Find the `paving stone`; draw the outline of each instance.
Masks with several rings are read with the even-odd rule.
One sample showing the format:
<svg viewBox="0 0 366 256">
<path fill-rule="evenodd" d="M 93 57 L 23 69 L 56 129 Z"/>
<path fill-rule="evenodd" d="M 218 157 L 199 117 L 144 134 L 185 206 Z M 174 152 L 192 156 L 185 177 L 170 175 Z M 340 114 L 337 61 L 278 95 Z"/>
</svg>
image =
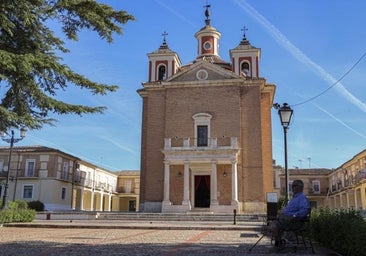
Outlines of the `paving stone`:
<svg viewBox="0 0 366 256">
<path fill-rule="evenodd" d="M 192 223 L 183 222 L 175 223 L 155 223 L 155 225 L 128 222 L 130 228 L 126 228 L 126 223 L 117 222 L 96 222 L 91 226 L 83 222 L 75 222 L 72 227 L 69 222 L 46 222 L 35 222 L 28 226 L 24 225 L 5 226 L 0 229 L 0 256 L 24 256 L 51 256 L 55 255 L 60 256 L 67 255 L 90 256 L 94 255 L 103 256 L 111 255 L 164 256 L 191 256 L 208 255 L 212 256 L 227 255 L 278 255 L 278 251 L 273 251 L 269 240 L 266 236 L 250 253 L 249 248 L 259 239 L 260 235 L 255 229 L 238 228 L 227 222 L 227 228 L 223 225 Z M 295 253 L 290 249 L 282 251 L 279 255 L 313 255 L 310 250 L 299 250 Z M 331 251 L 317 245 L 315 255 L 337 255 Z M 96 223 L 100 223 L 98 228 L 94 228 Z"/>
</svg>

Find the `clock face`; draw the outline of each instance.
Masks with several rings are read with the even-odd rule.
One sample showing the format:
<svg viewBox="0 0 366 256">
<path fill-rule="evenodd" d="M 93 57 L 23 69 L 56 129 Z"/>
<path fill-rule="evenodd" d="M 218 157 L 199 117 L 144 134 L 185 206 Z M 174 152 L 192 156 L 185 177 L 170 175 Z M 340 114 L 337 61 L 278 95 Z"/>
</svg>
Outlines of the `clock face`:
<svg viewBox="0 0 366 256">
<path fill-rule="evenodd" d="M 206 70 L 202 69 L 201 69 L 197 71 L 196 74 L 196 78 L 199 80 L 206 80 L 208 77 L 208 72 Z"/>
<path fill-rule="evenodd" d="M 212 47 L 212 46 L 211 42 L 207 41 L 203 44 L 203 48 L 206 50 L 210 50 Z"/>
</svg>

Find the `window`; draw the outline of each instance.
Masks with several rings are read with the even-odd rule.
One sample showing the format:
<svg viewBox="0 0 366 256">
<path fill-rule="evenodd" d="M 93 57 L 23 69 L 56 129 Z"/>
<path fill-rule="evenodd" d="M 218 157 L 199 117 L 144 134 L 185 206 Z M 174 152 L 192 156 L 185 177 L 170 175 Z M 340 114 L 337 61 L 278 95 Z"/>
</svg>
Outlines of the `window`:
<svg viewBox="0 0 366 256">
<path fill-rule="evenodd" d="M 66 200 L 66 187 L 62 187 L 61 194 L 61 198 L 62 200 Z"/>
<path fill-rule="evenodd" d="M 320 190 L 320 181 L 316 180 L 315 180 L 313 181 L 312 182 L 312 189 L 313 193 L 318 193 L 322 192 Z"/>
<path fill-rule="evenodd" d="M 197 125 L 197 146 L 208 146 L 208 126 L 199 125 L 198 127 Z"/>
<path fill-rule="evenodd" d="M 75 173 L 74 182 L 76 183 L 80 183 L 81 181 L 81 171 L 77 169 Z"/>
<path fill-rule="evenodd" d="M 0 172 L 4 171 L 3 168 L 4 167 L 3 164 L 3 160 L 0 160 Z"/>
<path fill-rule="evenodd" d="M 212 47 L 212 46 L 211 42 L 207 41 L 203 44 L 203 48 L 206 50 L 210 50 Z"/>
<path fill-rule="evenodd" d="M 202 69 L 201 69 L 197 71 L 196 74 L 196 78 L 199 80 L 206 80 L 208 77 L 208 72 L 206 70 Z"/>
<path fill-rule="evenodd" d="M 63 179 L 67 180 L 68 178 L 68 171 L 69 167 L 68 162 L 64 162 L 63 165 L 63 167 L 61 175 L 61 179 Z"/>
<path fill-rule="evenodd" d="M 293 193 L 292 188 L 292 181 L 289 181 L 288 186 L 288 191 L 289 193 Z"/>
<path fill-rule="evenodd" d="M 160 65 L 158 69 L 158 80 L 165 80 L 166 78 L 166 67 L 164 65 Z"/>
<path fill-rule="evenodd" d="M 207 113 L 197 113 L 199 114 L 195 114 L 192 118 L 194 119 L 194 129 L 196 141 L 195 142 L 195 146 L 200 147 L 205 147 L 209 145 L 210 131 L 210 121 L 212 117 L 213 116 Z"/>
<path fill-rule="evenodd" d="M 33 197 L 33 185 L 24 185 L 23 187 L 23 191 L 22 196 L 23 194 L 23 199 L 32 199 Z"/>
<path fill-rule="evenodd" d="M 126 180 L 125 183 L 125 193 L 131 193 L 132 189 L 132 180 Z"/>
<path fill-rule="evenodd" d="M 35 160 L 33 159 L 28 159 L 26 160 L 25 171 L 25 176 L 28 177 L 34 177 L 35 173 Z"/>
</svg>

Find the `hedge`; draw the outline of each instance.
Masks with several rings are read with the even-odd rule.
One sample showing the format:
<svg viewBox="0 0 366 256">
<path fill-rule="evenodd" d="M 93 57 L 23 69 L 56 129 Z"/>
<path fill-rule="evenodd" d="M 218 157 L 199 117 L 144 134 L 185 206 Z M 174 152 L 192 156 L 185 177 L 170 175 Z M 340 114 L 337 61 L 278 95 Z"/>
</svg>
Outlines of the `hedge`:
<svg viewBox="0 0 366 256">
<path fill-rule="evenodd" d="M 22 222 L 30 222 L 34 220 L 36 215 L 36 211 L 32 209 L 28 209 L 28 205 L 26 201 L 22 200 L 17 200 L 15 201 L 9 201 L 8 204 L 8 208 L 0 211 L 0 223 Z M 0 202 L 2 206 L 2 202 L 0 201 Z"/>
<path fill-rule="evenodd" d="M 337 209 L 321 208 L 312 210 L 310 225 L 311 225 L 311 235 L 313 239 L 319 242 L 323 245 L 334 250 L 344 256 L 366 256 L 366 222 L 358 211 L 350 209 Z"/>
</svg>

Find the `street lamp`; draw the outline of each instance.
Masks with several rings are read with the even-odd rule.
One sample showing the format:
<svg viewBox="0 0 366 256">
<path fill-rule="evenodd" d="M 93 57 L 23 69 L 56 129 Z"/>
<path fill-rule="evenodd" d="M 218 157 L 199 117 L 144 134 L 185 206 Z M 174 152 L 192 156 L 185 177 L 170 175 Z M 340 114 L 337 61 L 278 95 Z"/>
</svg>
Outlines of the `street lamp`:
<svg viewBox="0 0 366 256">
<path fill-rule="evenodd" d="M 2 140 L 8 143 L 10 143 L 9 157 L 8 160 L 8 167 L 6 181 L 5 186 L 2 203 L 1 210 L 7 209 L 8 185 L 9 187 L 10 173 L 10 168 L 12 152 L 14 144 L 23 139 L 26 135 L 27 129 L 24 127 L 23 126 L 20 130 L 20 138 L 14 138 L 14 130 L 11 130 L 11 135 L 10 135 L 5 132 L 1 132 L 1 136 Z M 11 136 L 10 138 L 6 138 L 7 135 Z"/>
<path fill-rule="evenodd" d="M 289 127 L 293 111 L 287 103 L 283 103 L 283 105 L 278 109 L 278 113 L 280 117 L 281 125 L 283 126 L 284 136 L 285 166 L 285 201 L 287 205 L 287 203 L 289 199 L 289 186 L 288 188 L 289 182 L 287 154 L 287 131 Z"/>
</svg>

